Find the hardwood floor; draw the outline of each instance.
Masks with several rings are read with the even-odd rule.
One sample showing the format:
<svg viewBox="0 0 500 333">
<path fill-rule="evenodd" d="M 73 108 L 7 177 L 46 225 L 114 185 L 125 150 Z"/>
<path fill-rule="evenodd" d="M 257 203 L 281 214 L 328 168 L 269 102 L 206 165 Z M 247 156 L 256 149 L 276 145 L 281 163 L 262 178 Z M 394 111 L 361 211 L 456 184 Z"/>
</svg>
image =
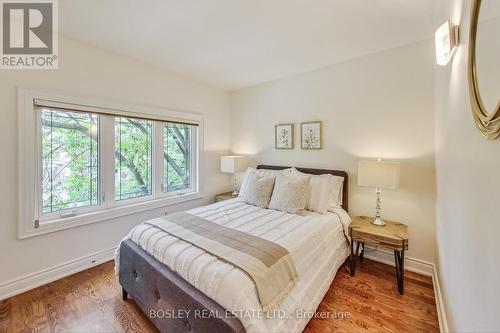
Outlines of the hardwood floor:
<svg viewBox="0 0 500 333">
<path fill-rule="evenodd" d="M 327 319 L 315 318 L 309 322 L 303 333 L 331 332 L 439 332 L 437 313 L 432 281 L 431 277 L 411 272 L 405 271 L 404 282 L 404 295 L 398 294 L 394 267 L 366 259 L 362 263 L 356 262 L 356 274 L 353 278 L 349 274 L 349 265 L 345 263 L 339 270 L 329 290 L 316 312 L 349 312 L 351 316 L 345 319 Z"/>
<path fill-rule="evenodd" d="M 0 302 L 0 332 L 156 332 L 156 330 L 132 300 L 121 301 L 121 288 L 113 271 L 113 262 L 108 262 L 101 265 L 54 282 Z M 356 277 L 350 277 L 347 263 L 341 267 L 330 289 L 318 309 L 318 313 L 343 313 L 347 318 L 312 318 L 304 332 L 310 333 L 323 332 L 439 332 L 435 302 L 431 277 L 405 271 L 405 294 L 401 296 L 397 293 L 395 283 L 395 272 L 393 267 L 366 259 L 356 267 Z"/>
</svg>

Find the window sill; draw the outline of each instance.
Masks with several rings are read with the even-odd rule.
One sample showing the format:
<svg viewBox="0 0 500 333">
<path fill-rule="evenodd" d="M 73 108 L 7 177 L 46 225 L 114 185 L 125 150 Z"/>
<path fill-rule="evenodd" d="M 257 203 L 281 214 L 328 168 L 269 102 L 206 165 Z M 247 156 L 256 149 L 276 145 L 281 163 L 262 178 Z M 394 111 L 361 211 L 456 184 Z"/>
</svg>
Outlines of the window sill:
<svg viewBox="0 0 500 333">
<path fill-rule="evenodd" d="M 24 229 L 19 229 L 18 239 L 24 239 L 63 230 L 85 225 L 104 221 L 157 208 L 166 207 L 181 203 L 200 199 L 205 197 L 201 193 L 195 192 L 176 196 L 174 197 L 164 198 L 142 202 L 134 203 L 127 205 L 112 208 L 66 218 L 61 218 L 40 224 L 39 228 L 35 228 L 27 223 L 25 225 Z"/>
</svg>

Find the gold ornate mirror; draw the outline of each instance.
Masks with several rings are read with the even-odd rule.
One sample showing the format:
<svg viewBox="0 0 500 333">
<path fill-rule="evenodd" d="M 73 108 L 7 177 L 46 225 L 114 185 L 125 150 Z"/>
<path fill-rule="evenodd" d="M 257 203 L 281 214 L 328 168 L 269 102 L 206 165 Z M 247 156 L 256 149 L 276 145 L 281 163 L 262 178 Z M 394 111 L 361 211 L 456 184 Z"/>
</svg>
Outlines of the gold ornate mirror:
<svg viewBox="0 0 500 333">
<path fill-rule="evenodd" d="M 500 135 L 500 38 L 499 34 L 500 28 L 500 1 L 496 0 L 473 0 L 472 2 L 468 65 L 469 89 L 473 114 L 475 122 L 483 136 L 489 139 L 497 139 Z"/>
</svg>

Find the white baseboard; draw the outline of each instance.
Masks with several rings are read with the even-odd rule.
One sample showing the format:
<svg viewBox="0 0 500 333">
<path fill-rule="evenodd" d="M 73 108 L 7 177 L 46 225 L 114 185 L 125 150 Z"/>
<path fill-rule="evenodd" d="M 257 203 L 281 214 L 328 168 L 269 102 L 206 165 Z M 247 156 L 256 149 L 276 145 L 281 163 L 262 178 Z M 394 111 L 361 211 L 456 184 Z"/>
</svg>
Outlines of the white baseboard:
<svg viewBox="0 0 500 333">
<path fill-rule="evenodd" d="M 27 275 L 23 277 L 0 284 L 0 300 L 2 300 L 35 288 L 62 278 L 90 268 L 110 260 L 113 258 L 116 247 L 110 248 L 112 249 L 105 250 L 59 265 Z"/>
<path fill-rule="evenodd" d="M 450 332 L 448 326 L 445 308 L 445 305 L 443 301 L 443 297 L 440 285 L 439 278 L 436 267 L 434 266 L 432 278 L 433 278 L 433 283 L 437 310 L 440 329 L 440 333 L 446 333 Z"/>
<path fill-rule="evenodd" d="M 425 275 L 429 276 L 433 276 L 434 264 L 426 261 L 405 256 L 405 260 L 404 265 L 405 270 L 416 272 Z M 367 245 L 365 252 L 364 257 L 393 266 L 395 266 L 394 253 L 390 251 L 383 249 L 375 249 Z"/>
</svg>

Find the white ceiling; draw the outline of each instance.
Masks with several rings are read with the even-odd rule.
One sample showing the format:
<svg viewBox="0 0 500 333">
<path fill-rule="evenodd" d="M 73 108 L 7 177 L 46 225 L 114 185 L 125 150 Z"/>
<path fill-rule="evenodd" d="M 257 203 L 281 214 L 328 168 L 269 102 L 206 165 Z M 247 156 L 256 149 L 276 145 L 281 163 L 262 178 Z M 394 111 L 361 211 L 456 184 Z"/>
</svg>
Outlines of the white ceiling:
<svg viewBox="0 0 500 333">
<path fill-rule="evenodd" d="M 215 85 L 231 90 L 322 67 L 371 53 L 432 37 L 435 29 L 432 22 L 432 14 L 437 0 L 142 0 L 60 0 L 60 27 L 62 34 L 119 53 L 137 58 L 157 66 Z"/>
</svg>

